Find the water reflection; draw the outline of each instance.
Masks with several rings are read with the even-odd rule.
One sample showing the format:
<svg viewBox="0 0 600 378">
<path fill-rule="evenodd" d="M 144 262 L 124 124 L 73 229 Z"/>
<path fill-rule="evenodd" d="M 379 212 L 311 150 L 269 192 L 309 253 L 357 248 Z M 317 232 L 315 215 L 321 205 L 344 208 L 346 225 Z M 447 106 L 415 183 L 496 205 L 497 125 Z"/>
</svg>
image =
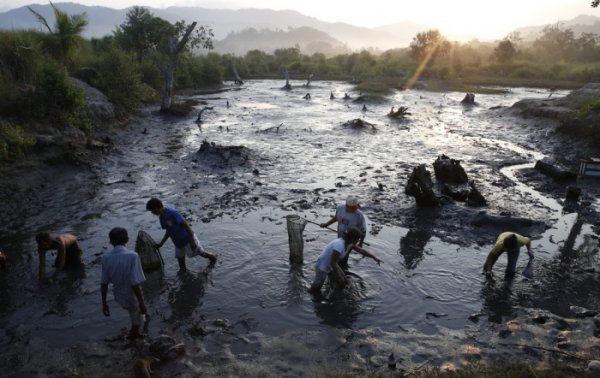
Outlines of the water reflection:
<svg viewBox="0 0 600 378">
<path fill-rule="evenodd" d="M 180 283 L 179 287 L 170 292 L 168 296 L 168 302 L 172 309 L 172 319 L 184 319 L 191 318 L 195 310 L 200 303 L 200 299 L 204 296 L 205 290 L 205 285 L 208 280 L 208 273 L 213 269 L 210 265 L 203 271 L 198 273 L 194 273 L 188 270 L 180 271 L 177 273 Z"/>
<path fill-rule="evenodd" d="M 286 290 L 286 296 L 288 303 L 302 303 L 304 299 L 304 296 L 307 290 L 307 285 L 305 285 L 305 279 L 302 265 L 298 264 L 293 264 L 290 266 L 288 282 Z"/>
<path fill-rule="evenodd" d="M 74 311 L 68 309 L 68 305 L 72 298 L 79 295 L 82 289 L 83 291 L 83 281 L 86 276 L 85 271 L 85 267 L 82 263 L 81 265 L 65 268 L 63 271 L 66 277 L 57 287 L 52 287 L 50 291 L 57 291 L 56 295 L 50 301 L 50 310 L 44 315 L 51 314 L 56 314 L 60 316 L 65 316 Z"/>
<path fill-rule="evenodd" d="M 484 312 L 488 314 L 488 321 L 496 323 L 502 323 L 504 318 L 509 318 L 513 312 L 512 287 L 513 279 L 499 281 L 493 280 L 488 280 L 482 288 L 481 295 L 483 299 L 483 306 Z"/>
<path fill-rule="evenodd" d="M 323 290 L 324 294 L 318 294 L 314 296 L 313 303 L 316 315 L 322 319 L 322 323 L 335 327 L 348 328 L 352 328 L 352 325 L 356 322 L 361 311 L 360 300 L 364 295 L 366 288 L 364 282 L 361 277 L 351 272 L 345 271 L 347 284 L 344 288 L 340 288 L 335 284 L 332 285 L 332 280 L 328 279 Z"/>
<path fill-rule="evenodd" d="M 414 223 L 405 236 L 400 239 L 400 253 L 404 258 L 404 266 L 408 269 L 415 269 L 423 258 L 424 250 L 432 235 L 431 230 L 435 220 L 440 211 L 437 209 L 417 209 L 417 214 Z"/>
</svg>

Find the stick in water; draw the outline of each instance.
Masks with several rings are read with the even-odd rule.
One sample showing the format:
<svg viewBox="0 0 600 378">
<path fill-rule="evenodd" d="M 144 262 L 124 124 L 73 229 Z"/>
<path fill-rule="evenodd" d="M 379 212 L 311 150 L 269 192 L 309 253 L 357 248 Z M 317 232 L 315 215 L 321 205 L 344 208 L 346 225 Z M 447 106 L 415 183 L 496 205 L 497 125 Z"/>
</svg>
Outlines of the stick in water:
<svg viewBox="0 0 600 378">
<path fill-rule="evenodd" d="M 309 223 L 311 223 L 320 226 L 320 224 L 316 222 L 309 220 L 305 218 L 304 219 Z M 335 230 L 329 227 L 323 227 L 326 229 L 337 233 L 337 230 Z M 363 244 L 369 246 L 370 246 L 370 244 L 366 242 L 363 241 Z"/>
</svg>

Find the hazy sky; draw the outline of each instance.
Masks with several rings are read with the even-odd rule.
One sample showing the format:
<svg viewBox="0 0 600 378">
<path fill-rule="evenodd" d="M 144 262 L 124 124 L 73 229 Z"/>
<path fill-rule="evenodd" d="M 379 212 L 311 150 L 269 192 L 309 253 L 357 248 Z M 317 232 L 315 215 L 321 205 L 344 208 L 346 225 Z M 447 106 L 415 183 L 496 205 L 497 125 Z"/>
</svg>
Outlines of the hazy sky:
<svg viewBox="0 0 600 378">
<path fill-rule="evenodd" d="M 229 9 L 250 8 L 291 9 L 327 22 L 344 22 L 359 26 L 373 27 L 408 20 L 438 28 L 444 32 L 458 35 L 463 34 L 476 35 L 480 38 L 493 37 L 501 38 L 517 27 L 533 25 L 545 25 L 572 18 L 581 14 L 588 14 L 600 16 L 600 8 L 590 8 L 590 0 L 409 0 L 266 0 L 71 0 L 75 2 L 88 5 L 100 5 L 115 8 L 124 8 L 134 5 L 143 5 L 156 8 L 164 8 L 170 6 L 195 6 L 208 8 Z M 0 0 L 0 8 L 5 10 L 34 3 L 48 4 L 48 1 L 34 0 Z"/>
</svg>

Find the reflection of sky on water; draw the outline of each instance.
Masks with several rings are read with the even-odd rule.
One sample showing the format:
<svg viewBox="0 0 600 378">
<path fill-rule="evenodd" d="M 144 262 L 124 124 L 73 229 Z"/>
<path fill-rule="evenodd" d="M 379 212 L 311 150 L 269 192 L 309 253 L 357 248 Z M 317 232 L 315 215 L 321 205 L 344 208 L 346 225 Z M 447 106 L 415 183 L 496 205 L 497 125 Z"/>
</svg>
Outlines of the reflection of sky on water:
<svg viewBox="0 0 600 378">
<path fill-rule="evenodd" d="M 389 332 L 412 328 L 434 334 L 438 326 L 454 329 L 464 329 L 470 314 L 484 312 L 492 321 L 510 315 L 515 306 L 532 306 L 565 313 L 573 302 L 594 307 L 598 296 L 594 275 L 574 271 L 597 263 L 598 237 L 589 224 L 581 224 L 581 232 L 569 240 L 570 231 L 576 220 L 573 214 L 562 215 L 559 203 L 521 184 L 499 188 L 489 185 L 499 171 L 493 166 L 516 155 L 530 166 L 539 153 L 514 143 L 497 141 L 506 134 L 514 140 L 522 133 L 512 118 L 488 117 L 489 106 L 510 105 L 525 95 L 548 96 L 544 93 L 518 89 L 504 95 L 478 95 L 476 100 L 483 105 L 466 109 L 458 104 L 463 95 L 405 91 L 393 95 L 389 102 L 368 104 L 369 112 L 361 112 L 362 105 L 339 99 L 346 91 L 356 97 L 350 86 L 339 82 L 313 88 L 311 101 L 301 99 L 307 90 L 280 91 L 273 82 L 251 82 L 228 98 L 232 107 L 225 109 L 225 98 L 213 100 L 214 110 L 204 112 L 201 128 L 194 123 L 196 117 L 172 123 L 150 114 L 143 121 L 149 135 L 131 133 L 128 147 L 104 158 L 96 169 L 101 183 L 127 179 L 136 183 L 101 186 L 96 193 L 82 193 L 59 186 L 48 197 L 48 209 L 35 215 L 4 248 L 21 251 L 15 270 L 0 278 L 1 302 L 11 310 L 2 317 L 8 329 L 24 321 L 44 330 L 40 335 L 58 344 L 57 335 L 69 335 L 60 342 L 101 339 L 128 325 L 128 315 L 109 296 L 112 316 L 104 319 L 99 303 L 100 255 L 108 250 L 107 232 L 114 226 L 125 226 L 130 232 L 129 248 L 134 248 L 136 231 L 143 229 L 159 240 L 163 234 L 156 217 L 145 211 L 145 201 L 152 195 L 181 210 L 191 222 L 204 246 L 220 258 L 213 270 L 205 271 L 207 261 L 201 257 L 188 260 L 191 276 L 180 276 L 170 240 L 162 250 L 166 265 L 164 274 L 150 273 L 144 286 L 151 316 L 150 333 L 177 321 L 192 323 L 205 319 L 227 318 L 231 324 L 253 318 L 255 329 L 273 337 L 293 329 L 356 328 L 376 327 Z M 449 235 L 442 239 L 431 232 L 436 211 L 415 211 L 409 228 L 378 221 L 377 208 L 399 212 L 414 207 L 414 201 L 403 194 L 404 182 L 414 164 L 431 163 L 441 153 L 460 160 L 469 175 L 492 199 L 492 213 L 506 212 L 551 222 L 551 227 L 532 241 L 536 255 L 534 282 L 518 276 L 511 282 L 486 285 L 480 270 L 494 238 L 468 246 Z M 335 234 L 310 224 L 305 228 L 304 266 L 290 268 L 284 216 L 294 214 L 319 222 L 330 218 L 334 209 L 330 196 L 340 201 L 352 191 L 363 199 L 363 208 L 378 231 L 367 236 L 368 249 L 384 261 L 380 266 L 354 252 L 350 259 L 350 287 L 322 301 L 314 301 L 305 290 L 313 279 L 315 259 Z M 85 276 L 73 296 L 57 297 L 52 288 L 39 290 L 34 281 L 37 264 L 33 235 L 41 228 L 56 232 L 73 232 L 81 237 L 86 265 Z M 250 166 L 240 169 L 230 163 L 216 169 L 205 165 L 197 151 L 204 140 L 227 146 L 243 145 L 254 155 Z M 357 117 L 376 124 L 376 134 L 344 129 L 339 125 Z M 391 106 L 408 106 L 413 115 L 408 121 L 394 121 L 385 117 Z M 247 205 L 233 212 L 220 202 L 225 191 L 233 197 L 248 197 Z M 560 261 L 560 251 L 571 239 L 568 247 L 576 257 Z M 296 201 L 311 198 L 317 204 L 304 210 Z M 502 255 L 494 269 L 500 277 L 507 260 Z M 517 180 L 514 167 L 501 170 L 510 181 Z M 270 196 L 277 198 L 264 206 L 253 198 Z M 207 223 L 201 222 L 208 211 L 217 214 Z M 517 268 L 522 269 L 528 260 L 522 255 Z M 62 315 L 42 315 L 55 308 Z M 166 138 L 159 130 L 170 127 Z M 330 90 L 339 97 L 329 101 Z M 385 185 L 385 192 L 378 191 L 378 183 Z M 278 132 L 264 130 L 281 125 Z M 8 289 L 16 281 L 20 287 Z"/>
</svg>

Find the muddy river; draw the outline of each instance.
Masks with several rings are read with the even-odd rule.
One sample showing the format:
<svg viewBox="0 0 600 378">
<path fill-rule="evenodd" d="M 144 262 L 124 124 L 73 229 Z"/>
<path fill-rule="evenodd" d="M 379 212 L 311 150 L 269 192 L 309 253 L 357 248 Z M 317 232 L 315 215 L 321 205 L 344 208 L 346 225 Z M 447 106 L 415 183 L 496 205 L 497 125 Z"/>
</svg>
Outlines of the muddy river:
<svg viewBox="0 0 600 378">
<path fill-rule="evenodd" d="M 205 110 L 198 125 L 195 113 L 183 118 L 165 117 L 148 108 L 131 127 L 106 134 L 115 146 L 88 166 L 57 160 L 11 180 L 2 217 L 0 246 L 8 256 L 9 267 L 0 273 L 0 369 L 9 376 L 130 376 L 137 350 L 121 337 L 130 321 L 109 293 L 112 317 L 102 316 L 100 298 L 101 255 L 109 250 L 108 231 L 117 225 L 128 229 L 133 250 L 137 232 L 143 229 L 159 241 L 163 234 L 157 218 L 145 210 L 145 202 L 152 196 L 183 212 L 205 247 L 219 257 L 213 268 L 202 258 L 187 259 L 188 272 L 180 273 L 170 240 L 162 248 L 165 270 L 147 273 L 143 288 L 150 317 L 146 330 L 148 340 L 164 332 L 187 346 L 185 356 L 156 365 L 157 376 L 266 375 L 309 376 L 337 369 L 362 374 L 386 371 L 391 352 L 398 371 L 435 367 L 450 368 L 475 361 L 517 361 L 546 362 L 557 355 L 537 350 L 526 354 L 516 345 L 532 339 L 537 346 L 556 348 L 558 325 L 576 318 L 571 306 L 600 310 L 599 227 L 594 222 L 600 207 L 597 184 L 583 183 L 582 207 L 564 209 L 565 184 L 554 182 L 533 169 L 535 161 L 545 156 L 573 161 L 599 153 L 555 131 L 553 120 L 522 118 L 509 107 L 519 99 L 549 97 L 546 90 L 514 88 L 495 95 L 476 95 L 476 106 L 461 106 L 462 93 L 437 93 L 415 90 L 398 92 L 383 99 L 356 101 L 360 94 L 344 82 L 314 82 L 308 89 L 299 84 L 287 92 L 279 81 L 255 81 L 217 93 L 192 95 Z M 380 266 L 355 254 L 350 257 L 349 286 L 315 301 L 305 290 L 313 280 L 316 257 L 335 234 L 308 222 L 304 231 L 304 265 L 290 266 L 286 215 L 297 215 L 317 223 L 326 222 L 349 193 L 358 196 L 368 220 L 367 248 L 384 261 Z M 423 162 L 433 174 L 432 162 L 441 154 L 458 159 L 489 204 L 484 208 L 471 208 L 455 201 L 434 209 L 417 208 L 414 199 L 403 192 L 412 169 Z M 36 232 L 72 233 L 81 240 L 85 270 L 61 275 L 58 284 L 37 283 Z M 519 275 L 507 283 L 501 278 L 507 259 L 502 255 L 495 267 L 497 281 L 487 284 L 481 268 L 497 234 L 510 229 L 532 237 L 535 277 L 531 280 Z M 584 331 L 569 350 L 599 355 L 598 338 Z M 411 114 L 400 120 L 386 117 L 391 107 L 406 106 Z M 344 123 L 358 118 L 373 124 L 374 128 L 355 128 Z M 541 314 L 550 320 L 538 326 L 531 319 Z M 528 260 L 523 252 L 517 268 L 522 271 Z M 510 217 L 519 221 L 504 223 L 496 217 Z M 567 91 L 554 91 L 553 96 L 565 96 Z M 519 321 L 519 331 L 509 327 Z M 480 221 L 494 216 L 495 222 Z"/>
</svg>

